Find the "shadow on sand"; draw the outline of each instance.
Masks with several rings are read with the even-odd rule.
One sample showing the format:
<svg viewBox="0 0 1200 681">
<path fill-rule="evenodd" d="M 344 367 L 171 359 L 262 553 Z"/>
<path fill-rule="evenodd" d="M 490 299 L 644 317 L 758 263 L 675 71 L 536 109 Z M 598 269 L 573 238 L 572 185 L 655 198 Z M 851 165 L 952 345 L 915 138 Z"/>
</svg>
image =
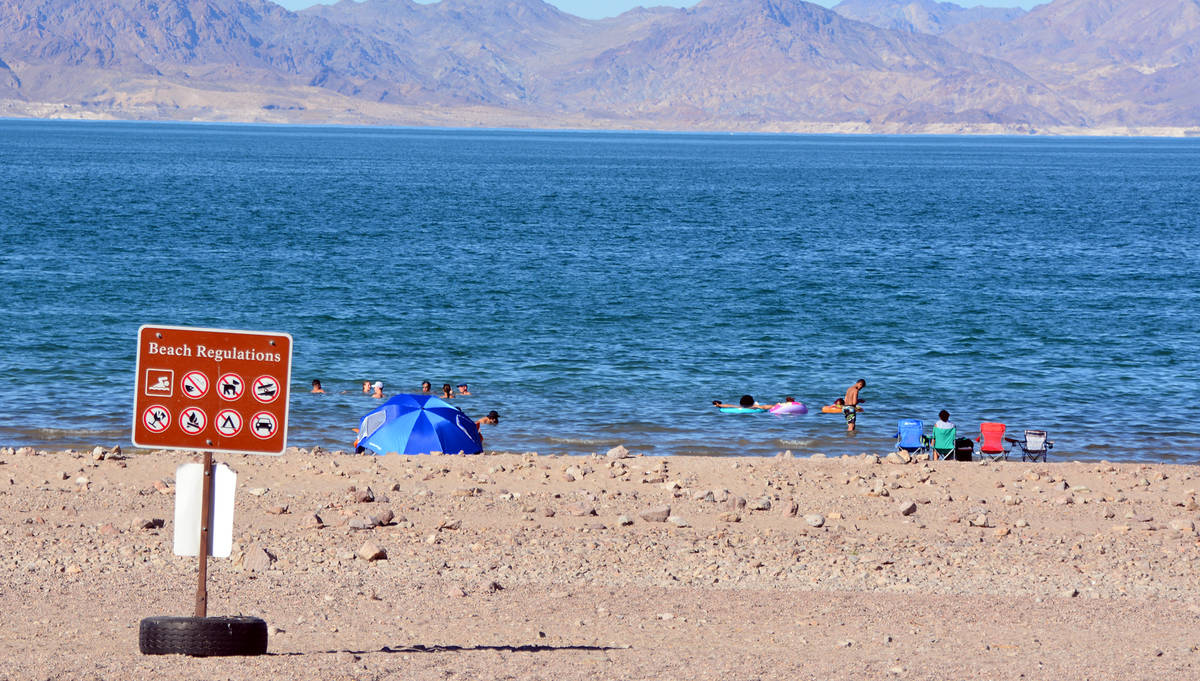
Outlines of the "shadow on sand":
<svg viewBox="0 0 1200 681">
<path fill-rule="evenodd" d="M 471 646 L 449 645 L 436 645 L 430 646 L 415 644 L 404 646 L 384 646 L 378 650 L 332 650 L 304 652 L 266 653 L 275 656 L 294 656 L 314 654 L 326 654 L 349 653 L 355 655 L 366 655 L 378 653 L 401 654 L 492 651 L 507 652 L 527 652 L 531 653 L 565 651 L 598 652 L 627 649 L 631 646 L 554 645 L 535 644 L 521 645 L 479 645 Z"/>
</svg>

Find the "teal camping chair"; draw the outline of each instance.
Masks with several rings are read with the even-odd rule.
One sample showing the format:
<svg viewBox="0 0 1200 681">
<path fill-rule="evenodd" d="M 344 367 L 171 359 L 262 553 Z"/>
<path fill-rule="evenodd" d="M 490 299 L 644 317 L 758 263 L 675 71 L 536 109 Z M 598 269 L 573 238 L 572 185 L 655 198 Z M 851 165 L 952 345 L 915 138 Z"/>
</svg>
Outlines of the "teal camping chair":
<svg viewBox="0 0 1200 681">
<path fill-rule="evenodd" d="M 957 427 L 945 428 L 937 428 L 935 427 L 932 432 L 932 457 L 934 460 L 955 458 L 955 450 L 957 434 Z"/>
</svg>

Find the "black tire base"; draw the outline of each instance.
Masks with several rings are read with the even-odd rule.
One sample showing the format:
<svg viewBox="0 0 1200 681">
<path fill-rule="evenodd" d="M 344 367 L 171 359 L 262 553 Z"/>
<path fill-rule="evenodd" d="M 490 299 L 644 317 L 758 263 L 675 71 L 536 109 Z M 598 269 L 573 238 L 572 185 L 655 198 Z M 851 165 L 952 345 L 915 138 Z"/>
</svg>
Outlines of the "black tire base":
<svg viewBox="0 0 1200 681">
<path fill-rule="evenodd" d="M 267 649 L 268 637 L 267 626 L 264 620 L 254 617 L 196 617 L 156 616 L 141 619 L 139 633 L 139 646 L 141 653 L 149 655 L 176 654 L 195 656 L 251 656 L 264 654 Z"/>
</svg>

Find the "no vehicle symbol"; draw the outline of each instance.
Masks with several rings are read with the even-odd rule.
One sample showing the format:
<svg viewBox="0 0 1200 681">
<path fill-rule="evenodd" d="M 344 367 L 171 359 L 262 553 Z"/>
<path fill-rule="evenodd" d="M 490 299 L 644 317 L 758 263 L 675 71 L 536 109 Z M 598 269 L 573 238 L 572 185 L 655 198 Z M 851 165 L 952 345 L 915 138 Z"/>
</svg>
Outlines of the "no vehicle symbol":
<svg viewBox="0 0 1200 681">
<path fill-rule="evenodd" d="M 170 413 L 166 408 L 156 405 L 152 405 L 145 410 L 142 417 L 143 424 L 149 432 L 157 434 L 164 432 L 168 427 L 170 423 Z"/>
<path fill-rule="evenodd" d="M 262 439 L 268 439 L 274 435 L 278 429 L 279 425 L 278 421 L 274 414 L 266 411 L 257 412 L 252 418 L 251 423 L 251 431 L 255 437 Z"/>
<path fill-rule="evenodd" d="M 224 409 L 217 413 L 214 420 L 214 427 L 220 435 L 227 437 L 232 437 L 241 432 L 243 425 L 243 420 L 240 413 L 232 409 Z"/>
<path fill-rule="evenodd" d="M 181 381 L 182 390 L 185 395 L 193 399 L 198 399 L 206 395 L 209 390 L 209 379 L 205 374 L 199 371 L 190 371 L 184 375 Z"/>
<path fill-rule="evenodd" d="M 223 400 L 232 401 L 239 399 L 245 392 L 245 382 L 239 374 L 230 372 L 226 373 L 219 377 L 217 384 L 218 393 Z"/>
<path fill-rule="evenodd" d="M 180 412 L 180 421 L 179 426 L 184 432 L 190 435 L 196 435 L 203 431 L 208 422 L 204 411 L 197 407 L 189 407 Z"/>
<path fill-rule="evenodd" d="M 258 376 L 253 385 L 253 395 L 256 400 L 265 404 L 269 404 L 275 401 L 279 397 L 280 391 L 279 382 L 273 377 L 268 375 Z"/>
</svg>

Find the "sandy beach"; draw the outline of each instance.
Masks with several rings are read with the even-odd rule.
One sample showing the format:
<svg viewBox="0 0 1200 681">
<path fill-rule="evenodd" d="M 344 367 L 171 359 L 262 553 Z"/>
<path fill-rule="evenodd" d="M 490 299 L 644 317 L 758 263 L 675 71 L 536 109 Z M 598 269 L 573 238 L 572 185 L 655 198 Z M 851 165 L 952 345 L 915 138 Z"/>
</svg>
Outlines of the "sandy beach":
<svg viewBox="0 0 1200 681">
<path fill-rule="evenodd" d="M 40 451 L 0 448 L 0 610 L 0 679 L 1189 679 L 1200 675 L 1196 467 L 1095 462 L 955 463 L 864 456 L 836 458 L 656 458 L 618 451 L 585 458 L 508 454 L 473 456 L 376 457 L 293 449 L 281 457 L 216 455 L 239 473 L 233 557 L 210 562 L 209 614 L 262 616 L 270 627 L 269 654 L 260 657 L 203 659 L 139 654 L 137 625 L 144 616 L 192 614 L 197 562 L 171 554 L 174 468 L 196 456 L 185 452 Z"/>
</svg>

